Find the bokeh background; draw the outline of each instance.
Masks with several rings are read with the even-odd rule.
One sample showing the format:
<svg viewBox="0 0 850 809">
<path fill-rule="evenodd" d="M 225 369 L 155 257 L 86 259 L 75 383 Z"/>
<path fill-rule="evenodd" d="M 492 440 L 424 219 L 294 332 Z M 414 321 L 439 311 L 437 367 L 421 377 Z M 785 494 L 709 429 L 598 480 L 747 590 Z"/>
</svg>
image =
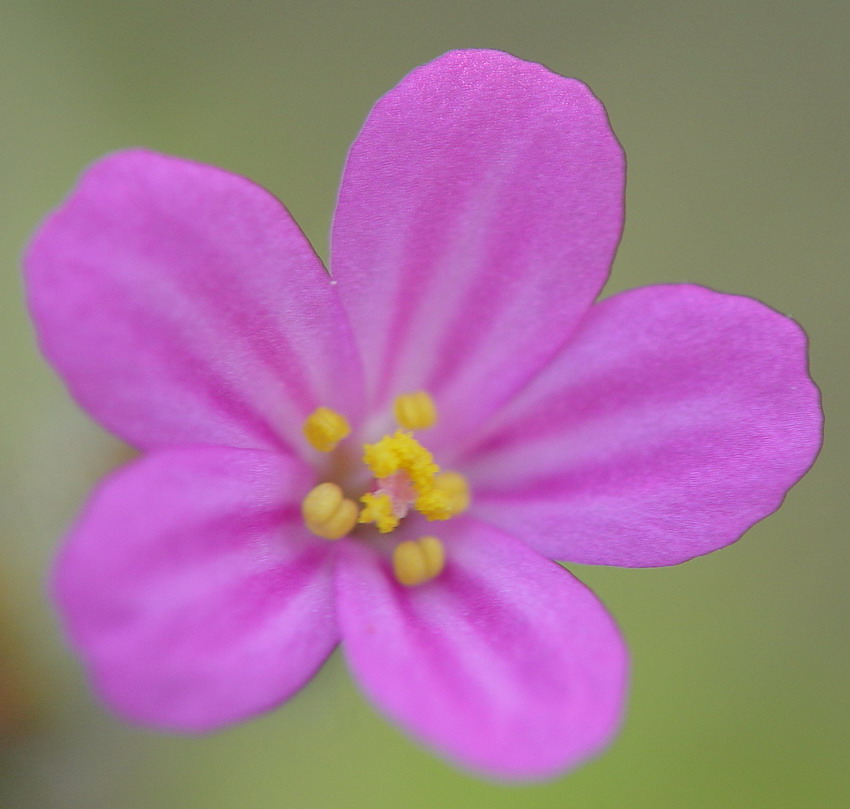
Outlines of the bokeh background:
<svg viewBox="0 0 850 809">
<path fill-rule="evenodd" d="M 0 487 L 0 806 L 42 809 L 217 807 L 583 807 L 836 807 L 850 805 L 848 673 L 848 408 L 848 174 L 850 6 L 846 1 L 668 2 L 564 1 L 294 2 L 0 0 L 0 357 L 2 364 Z M 622 735 L 605 755 L 567 776 L 545 784 L 505 787 L 475 780 L 417 747 L 364 703 L 336 655 L 307 689 L 280 710 L 226 732 L 200 738 L 160 735 L 122 723 L 97 705 L 61 637 L 45 595 L 45 578 L 56 541 L 96 479 L 130 454 L 86 419 L 36 352 L 21 296 L 18 266 L 21 249 L 40 218 L 66 193 L 83 167 L 104 152 L 135 144 L 215 164 L 253 178 L 283 198 L 323 255 L 341 162 L 370 105 L 413 67 L 455 47 L 498 47 L 587 82 L 604 101 L 629 160 L 627 225 L 608 292 L 643 284 L 688 281 L 759 298 L 800 320 L 812 337 L 811 371 L 824 392 L 827 444 L 813 471 L 789 494 L 784 507 L 731 548 L 682 566 L 657 570 L 577 569 L 616 614 L 635 656 L 631 705 Z"/>
</svg>

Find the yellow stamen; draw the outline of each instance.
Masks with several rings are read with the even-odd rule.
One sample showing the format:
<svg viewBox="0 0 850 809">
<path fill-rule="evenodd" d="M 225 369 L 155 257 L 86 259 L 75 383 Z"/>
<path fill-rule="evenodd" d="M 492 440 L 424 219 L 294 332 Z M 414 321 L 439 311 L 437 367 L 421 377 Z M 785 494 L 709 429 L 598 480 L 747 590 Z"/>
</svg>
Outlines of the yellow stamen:
<svg viewBox="0 0 850 809">
<path fill-rule="evenodd" d="M 460 473 L 452 471 L 440 472 L 435 478 L 434 483 L 437 490 L 445 494 L 448 499 L 452 517 L 466 510 L 470 503 L 470 496 L 468 484 L 465 477 Z"/>
<path fill-rule="evenodd" d="M 442 542 L 434 536 L 426 536 L 414 541 L 405 541 L 398 544 L 393 553 L 393 568 L 396 579 L 405 586 L 415 586 L 436 578 L 443 571 L 445 564 L 445 555 Z"/>
<path fill-rule="evenodd" d="M 313 488 L 302 501 L 302 514 L 307 527 L 314 535 L 331 540 L 340 539 L 349 533 L 357 523 L 358 509 L 357 505 L 353 500 L 345 498 L 341 489 L 336 483 L 326 482 Z"/>
<path fill-rule="evenodd" d="M 424 390 L 397 396 L 394 403 L 396 416 L 401 428 L 371 444 L 364 444 L 362 460 L 375 478 L 373 489 L 360 497 L 360 503 L 345 497 L 337 483 L 327 482 L 316 486 L 302 501 L 302 512 L 306 526 L 313 534 L 328 539 L 339 539 L 351 532 L 358 523 L 373 524 L 382 535 L 394 531 L 413 509 L 429 520 L 446 520 L 464 511 L 470 504 L 470 494 L 466 479 L 457 472 L 441 472 L 432 455 L 413 435 L 412 430 L 429 428 L 437 422 L 437 410 L 433 400 Z M 351 428 L 344 415 L 326 407 L 319 407 L 308 416 L 303 425 L 304 434 L 311 447 L 322 452 L 332 452 L 340 441 L 350 435 Z M 427 537 L 414 543 L 417 560 L 425 553 L 429 560 L 426 572 L 406 576 L 415 583 L 436 576 L 442 568 L 442 544 L 434 537 Z M 332 466 L 336 472 L 349 476 L 346 458 L 337 458 Z M 401 551 L 402 556 L 413 552 Z"/>
<path fill-rule="evenodd" d="M 393 511 L 391 498 L 386 493 L 366 493 L 360 499 L 364 505 L 357 521 L 362 524 L 374 522 L 380 533 L 389 533 L 397 527 L 400 521 Z"/>
<path fill-rule="evenodd" d="M 430 490 L 424 492 L 418 496 L 413 507 L 429 520 L 445 520 L 451 518 L 454 514 L 451 508 L 451 502 L 448 495 L 434 487 L 432 482 Z"/>
<path fill-rule="evenodd" d="M 385 436 L 375 443 L 364 445 L 363 460 L 379 481 L 403 471 L 407 476 L 417 495 L 412 506 L 430 520 L 443 520 L 452 516 L 451 500 L 450 495 L 435 487 L 435 477 L 440 470 L 429 451 L 422 446 L 411 434 L 402 430 L 397 430 L 394 434 Z M 372 522 L 377 520 L 372 516 L 372 510 L 364 509 L 360 518 L 360 522 Z M 365 499 L 368 495 L 361 499 L 369 508 L 370 502 Z"/>
<path fill-rule="evenodd" d="M 318 407 L 305 421 L 303 427 L 304 435 L 311 446 L 322 452 L 331 452 L 341 440 L 350 434 L 351 428 L 346 418 L 338 412 L 326 407 Z"/>
<path fill-rule="evenodd" d="M 402 469 L 408 472 L 414 487 L 427 482 L 439 471 L 439 467 L 434 463 L 431 453 L 427 450 L 409 433 L 398 429 L 394 434 L 385 436 L 375 443 L 364 445 L 363 461 L 371 470 L 376 478 L 386 478 Z"/>
<path fill-rule="evenodd" d="M 412 393 L 401 395 L 396 398 L 394 404 L 394 411 L 396 419 L 401 427 L 411 430 L 426 429 L 434 425 L 437 420 L 437 413 L 434 401 L 424 390 Z"/>
</svg>

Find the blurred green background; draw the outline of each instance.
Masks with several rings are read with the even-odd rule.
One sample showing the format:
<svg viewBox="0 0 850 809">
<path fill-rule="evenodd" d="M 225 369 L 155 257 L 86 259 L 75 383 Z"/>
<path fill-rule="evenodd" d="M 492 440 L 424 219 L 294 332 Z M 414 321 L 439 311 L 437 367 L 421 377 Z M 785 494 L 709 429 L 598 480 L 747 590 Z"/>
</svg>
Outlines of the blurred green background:
<svg viewBox="0 0 850 809">
<path fill-rule="evenodd" d="M 848 98 L 850 2 L 830 2 L 444 2 L 143 2 L 0 0 L 0 248 L 2 252 L 0 513 L 4 554 L 0 575 L 0 806 L 42 809 L 185 807 L 583 807 L 836 807 L 850 805 L 850 707 L 848 703 L 848 333 Z M 621 736 L 606 754 L 572 774 L 545 784 L 505 787 L 474 780 L 418 748 L 365 704 L 336 656 L 296 700 L 260 720 L 203 739 L 159 735 L 124 724 L 95 703 L 45 601 L 45 578 L 56 541 L 97 477 L 127 457 L 124 449 L 80 414 L 37 353 L 21 302 L 18 256 L 32 229 L 95 157 L 119 147 L 139 145 L 215 164 L 253 178 L 284 199 L 322 254 L 343 157 L 371 104 L 414 66 L 456 47 L 498 47 L 586 81 L 602 99 L 629 158 L 628 220 L 609 291 L 656 282 L 690 281 L 759 298 L 800 320 L 812 338 L 812 374 L 824 391 L 827 445 L 811 474 L 791 492 L 781 512 L 755 527 L 738 545 L 680 567 L 654 570 L 577 569 L 615 613 L 632 647 L 634 671 L 631 707 Z"/>
</svg>

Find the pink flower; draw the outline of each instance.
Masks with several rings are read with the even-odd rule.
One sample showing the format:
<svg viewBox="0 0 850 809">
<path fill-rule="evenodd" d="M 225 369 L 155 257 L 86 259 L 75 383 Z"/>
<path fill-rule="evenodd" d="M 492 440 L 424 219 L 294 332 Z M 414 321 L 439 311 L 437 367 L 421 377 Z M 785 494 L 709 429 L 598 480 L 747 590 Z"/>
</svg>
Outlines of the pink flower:
<svg viewBox="0 0 850 809">
<path fill-rule="evenodd" d="M 597 302 L 622 231 L 624 160 L 601 105 L 584 85 L 503 53 L 461 50 L 418 69 L 376 105 L 348 155 L 332 231 L 333 282 L 284 207 L 258 186 L 214 168 L 142 151 L 120 152 L 93 165 L 66 203 L 40 228 L 26 257 L 30 302 L 44 352 L 94 419 L 148 454 L 107 480 L 94 495 L 60 554 L 53 586 L 66 626 L 104 700 L 128 718 L 170 729 L 204 732 L 267 710 L 295 693 L 340 642 L 353 674 L 374 702 L 417 737 L 473 771 L 513 778 L 551 776 L 602 748 L 617 730 L 626 691 L 627 657 L 618 630 L 594 595 L 552 560 L 636 567 L 675 564 L 727 545 L 776 508 L 815 457 L 820 438 L 819 394 L 807 375 L 805 337 L 796 323 L 755 301 L 688 285 L 641 288 Z"/>
</svg>

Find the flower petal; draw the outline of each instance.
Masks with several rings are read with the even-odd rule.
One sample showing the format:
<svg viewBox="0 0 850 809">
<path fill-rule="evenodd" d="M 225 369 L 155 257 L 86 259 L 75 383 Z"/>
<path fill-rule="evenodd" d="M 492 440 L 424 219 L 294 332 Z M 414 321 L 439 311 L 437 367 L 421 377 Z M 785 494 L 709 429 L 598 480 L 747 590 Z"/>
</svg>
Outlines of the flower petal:
<svg viewBox="0 0 850 809">
<path fill-rule="evenodd" d="M 623 293 L 596 305 L 568 347 L 486 432 L 464 466 L 475 492 L 474 514 L 516 533 L 546 556 L 573 562 L 627 566 L 658 566 L 678 563 L 732 543 L 753 524 L 778 508 L 786 492 L 808 469 L 820 446 L 821 415 L 818 391 L 808 376 L 805 335 L 796 323 L 756 301 L 689 285 L 648 287 Z"/>
<path fill-rule="evenodd" d="M 305 535 L 297 505 L 307 473 L 299 462 L 275 453 L 242 449 L 194 448 L 158 451 L 115 475 L 100 488 L 72 533 L 60 557 L 55 575 L 55 594 L 71 638 L 87 662 L 98 690 L 114 709 L 132 719 L 171 729 L 201 731 L 239 720 L 282 702 L 311 677 L 339 639 L 333 615 L 329 544 Z"/>
<path fill-rule="evenodd" d="M 275 198 L 249 181 L 217 169 L 143 151 L 129 151 L 107 157 L 90 168 L 66 203 L 39 230 L 26 256 L 30 301 L 42 348 L 82 405 L 108 428 L 139 447 L 202 443 L 276 449 L 297 434 L 304 416 L 317 406 L 343 407 L 354 418 L 360 401 L 358 364 L 347 322 L 327 273 L 285 208 Z"/>
<path fill-rule="evenodd" d="M 553 775 L 601 749 L 617 728 L 625 694 L 626 652 L 616 627 L 594 595 L 566 571 L 493 528 L 464 517 L 439 526 L 447 555 L 447 568 L 435 581 L 408 589 L 396 582 L 386 559 L 354 542 L 342 547 L 336 578 L 337 607 L 345 654 L 354 673 L 370 697 L 393 718 L 429 744 L 476 771 L 503 778 L 532 778 Z"/>
<path fill-rule="evenodd" d="M 453 435 L 462 435 L 507 398 L 557 351 L 604 284 L 618 242 L 623 216 L 624 159 L 602 106 L 585 85 L 509 55 L 492 51 L 457 51 L 415 70 L 375 106 L 352 148 L 346 164 L 333 228 L 332 269 L 361 347 L 372 406 L 382 407 L 391 395 L 423 388 L 436 397 L 440 411 L 451 414 Z"/>
</svg>

